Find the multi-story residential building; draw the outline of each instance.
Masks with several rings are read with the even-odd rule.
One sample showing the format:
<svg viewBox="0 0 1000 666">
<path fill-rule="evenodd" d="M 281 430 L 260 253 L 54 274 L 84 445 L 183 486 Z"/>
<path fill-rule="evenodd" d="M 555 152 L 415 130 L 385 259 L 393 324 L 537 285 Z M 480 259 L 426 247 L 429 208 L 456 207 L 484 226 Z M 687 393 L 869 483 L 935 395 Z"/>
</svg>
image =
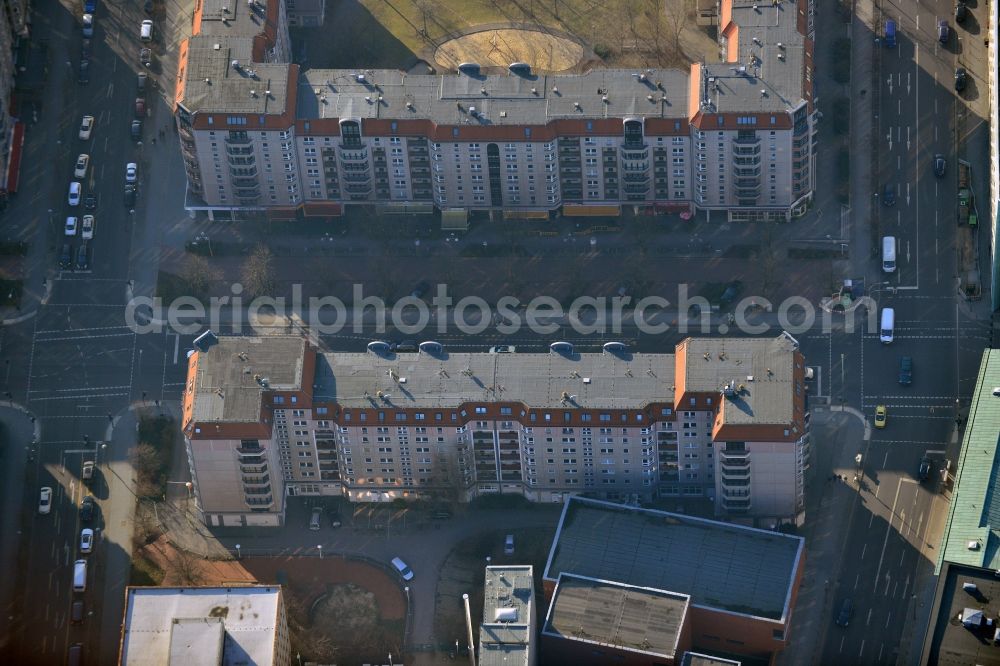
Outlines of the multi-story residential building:
<svg viewBox="0 0 1000 666">
<path fill-rule="evenodd" d="M 213 525 L 278 525 L 283 520 L 285 495 L 342 495 L 359 502 L 428 497 L 464 502 L 483 494 L 518 493 L 533 501 L 560 502 L 573 493 L 588 493 L 618 501 L 656 496 L 714 496 L 718 514 L 771 525 L 804 517 L 802 476 L 808 464 L 809 436 L 804 391 L 804 360 L 794 340 L 785 334 L 769 339 L 689 339 L 678 345 L 676 354 L 605 353 L 559 354 L 439 353 L 429 348 L 416 354 L 319 353 L 300 337 L 220 337 L 218 344 L 191 355 L 184 398 L 183 427 L 197 500 L 205 521 Z"/>
<path fill-rule="evenodd" d="M 506 566 L 487 566 L 485 572 L 483 621 L 480 625 L 478 647 L 478 665 L 483 666 L 533 666 L 537 663 L 536 628 L 536 605 L 534 587 L 533 567 L 529 565 L 510 565 Z"/>
<path fill-rule="evenodd" d="M 455 74 L 416 75 L 394 70 L 307 70 L 289 62 L 284 5 L 278 0 L 249 5 L 209 0 L 196 15 L 194 35 L 182 45 L 175 108 L 188 179 L 187 210 L 224 218 L 265 213 L 275 219 L 339 215 L 347 205 L 366 205 L 402 212 L 442 210 L 443 218 L 459 225 L 472 210 L 508 217 L 546 217 L 558 211 L 568 215 L 617 215 L 624 206 L 642 209 L 721 211 L 733 219 L 784 219 L 804 209 L 813 194 L 814 101 L 812 87 L 812 0 L 764 3 L 730 0 L 722 2 L 720 40 L 725 64 L 693 64 L 689 71 L 656 69 L 626 70 L 600 69 L 573 75 L 541 75 L 522 62 L 498 73 L 465 62 Z"/>
<path fill-rule="evenodd" d="M 0 8 L 0 179 L 0 197 L 4 197 L 17 191 L 22 146 L 24 137 L 25 125 L 17 121 L 14 92 L 17 69 L 15 65 L 15 55 L 19 43 L 28 37 L 29 31 L 30 6 L 27 0 L 7 0 Z"/>
<path fill-rule="evenodd" d="M 291 650 L 289 633 L 281 586 L 247 586 L 229 587 L 127 587 L 118 663 L 122 666 L 159 663 L 222 664 L 258 664 L 262 666 L 291 666 Z"/>
<path fill-rule="evenodd" d="M 618 663 L 641 665 L 678 664 L 688 650 L 746 657 L 768 663 L 789 644 L 790 625 L 804 568 L 804 539 L 775 532 L 665 512 L 573 497 L 565 503 L 543 576 L 544 596 L 550 602 L 541 635 L 541 660 L 545 663 L 601 664 Z"/>
</svg>

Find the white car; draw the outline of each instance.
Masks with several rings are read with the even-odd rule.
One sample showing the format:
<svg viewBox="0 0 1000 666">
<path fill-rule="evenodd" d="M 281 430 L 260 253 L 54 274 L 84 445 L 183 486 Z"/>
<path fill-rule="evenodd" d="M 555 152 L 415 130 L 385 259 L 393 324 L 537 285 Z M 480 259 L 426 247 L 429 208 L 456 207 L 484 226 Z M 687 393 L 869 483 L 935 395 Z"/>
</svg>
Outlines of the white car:
<svg viewBox="0 0 1000 666">
<path fill-rule="evenodd" d="M 414 578 L 414 574 L 410 568 L 400 558 L 396 557 L 391 560 L 391 564 L 404 581 L 409 581 Z"/>
<path fill-rule="evenodd" d="M 74 236 L 77 234 L 78 222 L 78 218 L 74 216 L 66 217 L 65 230 L 65 236 Z"/>
<path fill-rule="evenodd" d="M 40 514 L 49 514 L 51 510 L 52 491 L 52 487 L 42 487 L 40 491 L 40 496 L 38 510 Z"/>
<path fill-rule="evenodd" d="M 92 240 L 94 233 L 95 219 L 93 215 L 84 215 L 82 219 L 81 230 L 81 237 L 85 240 Z"/>
<path fill-rule="evenodd" d="M 81 531 L 80 544 L 80 552 L 84 554 L 91 553 L 93 548 L 94 532 L 92 528 L 86 528 Z"/>
<path fill-rule="evenodd" d="M 140 37 L 141 41 L 147 42 L 152 41 L 153 33 L 153 21 L 148 19 L 142 21 L 140 29 Z"/>
<path fill-rule="evenodd" d="M 128 163 L 126 166 L 126 183 L 135 183 L 137 179 L 137 163 Z"/>
<path fill-rule="evenodd" d="M 89 160 L 90 158 L 88 154 L 80 154 L 76 162 L 74 173 L 74 177 L 82 179 L 86 177 L 89 165 Z"/>
<path fill-rule="evenodd" d="M 90 140 L 91 135 L 95 120 L 93 116 L 87 115 L 82 117 L 79 133 L 79 139 L 84 140 Z"/>
<path fill-rule="evenodd" d="M 79 206 L 82 194 L 82 187 L 81 183 L 77 181 L 72 181 L 69 187 L 68 201 L 69 206 Z"/>
<path fill-rule="evenodd" d="M 82 19 L 82 31 L 83 37 L 88 38 L 93 37 L 94 31 L 94 18 L 92 14 L 83 14 Z"/>
</svg>

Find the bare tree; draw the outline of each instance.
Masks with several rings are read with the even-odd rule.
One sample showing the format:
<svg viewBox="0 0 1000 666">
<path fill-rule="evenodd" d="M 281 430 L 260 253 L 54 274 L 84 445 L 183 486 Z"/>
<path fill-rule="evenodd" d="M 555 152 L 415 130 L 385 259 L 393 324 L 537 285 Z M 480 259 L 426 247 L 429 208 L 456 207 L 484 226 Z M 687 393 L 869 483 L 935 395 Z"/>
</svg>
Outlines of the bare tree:
<svg viewBox="0 0 1000 666">
<path fill-rule="evenodd" d="M 438 8 L 437 3 L 432 0 L 412 0 L 421 17 L 422 25 L 419 34 L 425 39 L 429 39 L 428 23 L 428 18 L 432 18 L 435 12 Z"/>
<path fill-rule="evenodd" d="M 162 454 L 152 445 L 141 441 L 129 451 L 129 458 L 136 472 L 137 480 L 135 494 L 140 497 L 157 497 L 161 495 L 163 462 Z"/>
<path fill-rule="evenodd" d="M 172 550 L 172 556 L 168 556 L 168 573 L 178 584 L 196 586 L 202 584 L 203 578 L 199 566 L 199 559 L 190 553 L 175 546 Z"/>
<path fill-rule="evenodd" d="M 199 255 L 188 255 L 184 264 L 183 278 L 194 295 L 204 295 L 212 282 L 221 280 L 223 275 L 221 270 L 211 264 L 207 258 Z"/>
<path fill-rule="evenodd" d="M 273 291 L 274 285 L 273 264 L 271 251 L 264 244 L 258 244 L 242 266 L 241 274 L 244 290 L 251 296 L 257 296 L 268 295 Z"/>
<path fill-rule="evenodd" d="M 683 56 L 684 53 L 680 38 L 689 25 L 690 15 L 688 4 L 688 0 L 669 0 L 665 3 L 664 14 L 666 23 L 668 44 L 670 48 L 675 56 Z"/>
</svg>

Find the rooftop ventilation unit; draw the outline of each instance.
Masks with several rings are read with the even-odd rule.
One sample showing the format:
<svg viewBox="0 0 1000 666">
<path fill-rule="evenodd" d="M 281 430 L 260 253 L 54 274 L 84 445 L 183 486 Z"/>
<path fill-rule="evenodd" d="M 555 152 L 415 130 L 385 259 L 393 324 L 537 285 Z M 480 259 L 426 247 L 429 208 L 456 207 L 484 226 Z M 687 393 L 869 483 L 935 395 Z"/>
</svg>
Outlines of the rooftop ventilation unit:
<svg viewBox="0 0 1000 666">
<path fill-rule="evenodd" d="M 238 59 L 235 59 L 231 61 L 231 65 L 232 69 L 237 70 L 241 69 L 240 68 L 240 63 Z"/>
<path fill-rule="evenodd" d="M 365 74 L 361 73 L 355 75 L 355 79 L 358 83 L 362 83 L 362 84 L 366 83 L 366 78 Z"/>
<path fill-rule="evenodd" d="M 412 101 L 407 101 L 405 105 L 407 109 L 412 110 L 414 109 L 414 105 Z"/>
</svg>

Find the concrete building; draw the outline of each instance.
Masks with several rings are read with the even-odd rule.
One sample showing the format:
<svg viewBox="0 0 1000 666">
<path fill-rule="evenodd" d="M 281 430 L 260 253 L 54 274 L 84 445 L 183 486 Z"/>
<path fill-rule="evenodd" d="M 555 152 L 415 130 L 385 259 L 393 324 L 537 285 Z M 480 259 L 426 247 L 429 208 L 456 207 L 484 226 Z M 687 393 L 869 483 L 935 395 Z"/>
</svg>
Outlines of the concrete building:
<svg viewBox="0 0 1000 666">
<path fill-rule="evenodd" d="M 687 516 L 571 496 L 565 504 L 543 577 L 546 596 L 551 601 L 543 630 L 542 660 L 548 663 L 604 663 L 651 664 L 677 663 L 689 649 L 769 660 L 789 643 L 789 627 L 804 566 L 804 540 L 798 537 Z"/>
<path fill-rule="evenodd" d="M 261 666 L 289 666 L 291 662 L 290 643 L 281 586 L 249 586 L 224 588 L 204 587 L 129 587 L 125 590 L 127 595 L 118 663 L 123 666 L 157 664 L 184 664 L 188 666 L 254 664 Z"/>
<path fill-rule="evenodd" d="M 27 0 L 6 0 L 0 7 L 0 179 L 0 197 L 4 198 L 17 191 L 19 177 L 21 153 L 24 137 L 25 125 L 17 120 L 18 111 L 16 107 L 14 91 L 16 74 L 15 55 L 22 40 L 26 40 L 29 34 L 30 7 Z"/>
<path fill-rule="evenodd" d="M 804 360 L 793 338 L 784 334 L 775 338 L 687 339 L 672 354 L 607 353 L 527 354 L 452 353 L 428 348 L 416 354 L 319 353 L 298 336 L 224 337 L 213 347 L 191 354 L 183 404 L 183 427 L 196 498 L 205 521 L 213 525 L 281 525 L 286 495 L 344 495 L 351 501 L 372 502 L 406 498 L 433 498 L 463 502 L 484 494 L 517 493 L 533 501 L 560 502 L 573 493 L 588 492 L 610 500 L 638 500 L 658 496 L 713 497 L 718 515 L 769 526 L 802 519 L 804 508 L 802 477 L 809 460 L 809 414 L 805 411 Z"/>
<path fill-rule="evenodd" d="M 532 566 L 487 566 L 485 576 L 483 621 L 479 632 L 478 665 L 483 666 L 533 666 L 537 663 L 536 630 L 536 607 Z"/>
<path fill-rule="evenodd" d="M 515 63 L 500 73 L 470 62 L 445 75 L 413 75 L 394 70 L 301 69 L 290 62 L 284 3 L 268 0 L 250 5 L 207 0 L 194 18 L 194 36 L 181 45 L 175 108 L 188 180 L 187 209 L 221 219 L 265 214 L 274 219 L 340 215 L 347 205 L 374 206 L 388 212 L 441 212 L 444 225 L 463 226 L 470 211 L 515 218 L 547 218 L 552 214 L 617 216 L 625 205 L 636 210 L 717 210 L 736 220 L 785 219 L 804 210 L 814 190 L 815 101 L 812 82 L 813 52 L 812 0 L 781 1 L 723 0 L 719 20 L 720 47 L 725 64 L 695 64 L 688 70 L 593 70 L 576 76 L 533 73 L 529 63 Z"/>
<path fill-rule="evenodd" d="M 998 631 L 1000 620 L 1000 583 L 995 570 L 946 562 L 938 577 L 933 604 L 930 615 L 930 626 L 925 638 L 920 662 L 921 666 L 944 664 L 975 664 L 981 666 L 1000 666 L 1000 635 Z"/>
</svg>

